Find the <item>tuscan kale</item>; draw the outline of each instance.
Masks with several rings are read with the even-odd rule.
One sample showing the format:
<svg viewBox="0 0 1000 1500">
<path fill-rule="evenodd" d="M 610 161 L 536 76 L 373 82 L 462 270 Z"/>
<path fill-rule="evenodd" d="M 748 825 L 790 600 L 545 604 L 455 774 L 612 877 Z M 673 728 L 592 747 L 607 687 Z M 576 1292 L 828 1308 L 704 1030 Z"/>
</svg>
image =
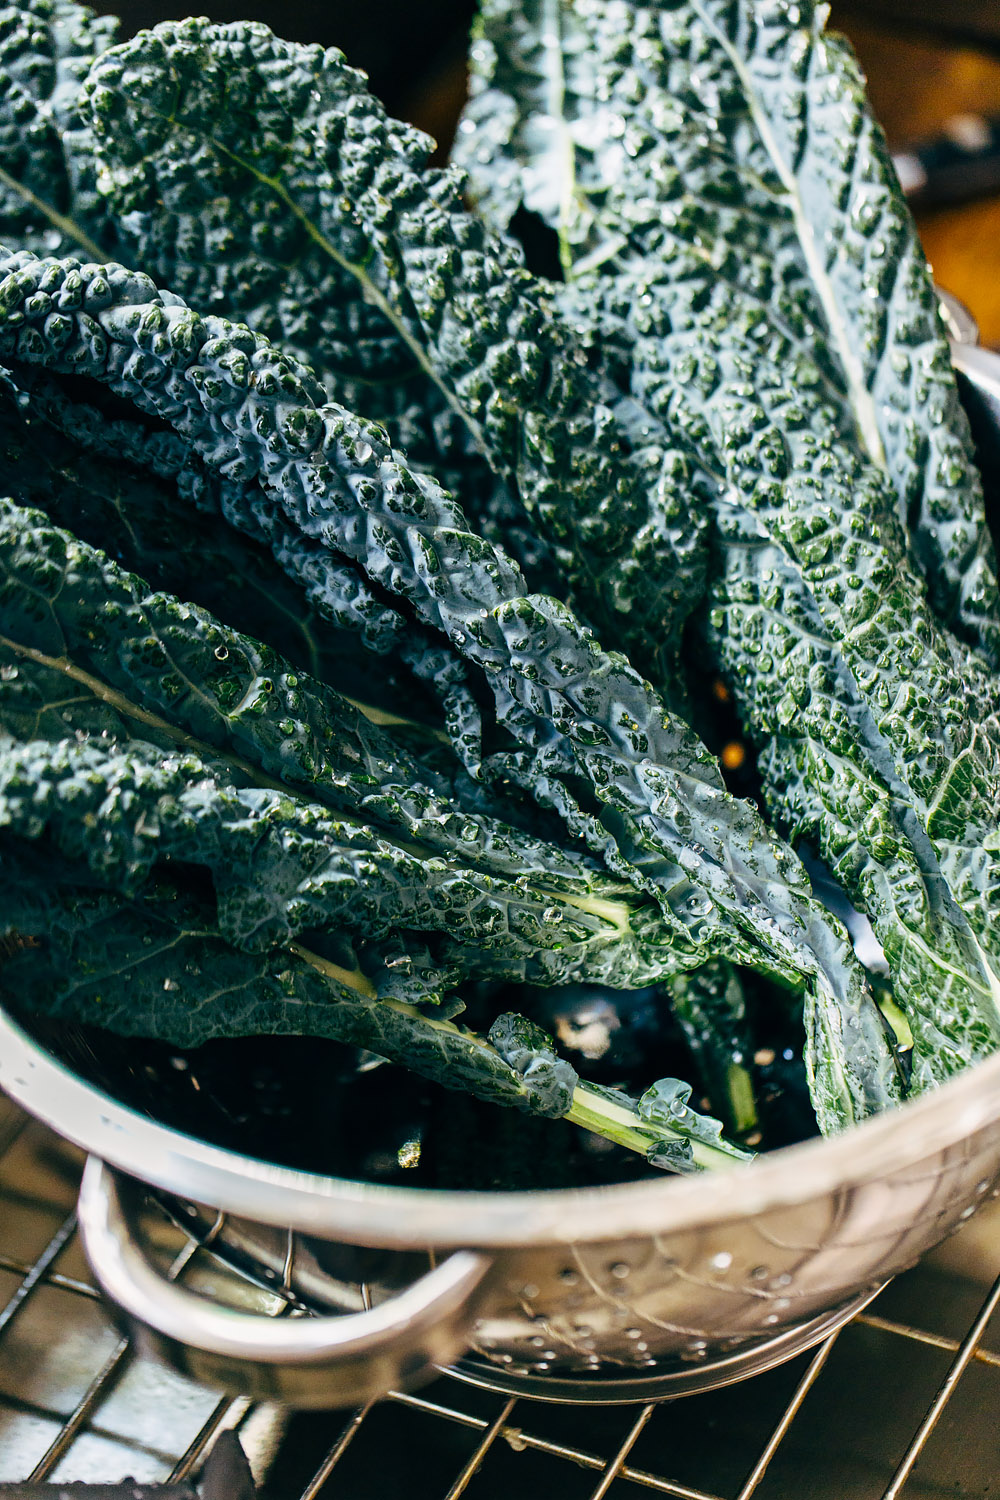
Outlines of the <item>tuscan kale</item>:
<svg viewBox="0 0 1000 1500">
<path fill-rule="evenodd" d="M 169 22 L 126 41 L 68 0 L 21 0 L 0 12 L 0 896 L 14 942 L 0 981 L 26 1008 L 184 1046 L 257 1031 L 330 1036 L 492 1101 L 575 1122 L 673 1171 L 747 1160 L 713 1116 L 745 1139 L 758 1123 L 752 1069 L 761 985 L 798 1025 L 817 1123 L 830 1133 L 932 1085 L 1000 1043 L 1000 739 L 995 692 L 1000 610 L 979 485 L 925 263 L 849 52 L 822 29 L 821 7 L 779 1 L 483 0 L 457 167 L 430 168 L 428 139 L 389 118 L 339 53 L 285 43 L 254 23 Z M 708 1100 L 674 1077 L 628 1091 L 583 1080 L 509 995 L 578 982 L 626 991 L 656 985 Z M 766 812 L 728 792 L 717 761 L 691 728 L 682 636 L 697 628 L 759 748 Z M 779 833 L 817 849 L 883 942 L 893 992 L 881 1010 L 844 931 Z M 508 231 L 523 206 L 557 231 L 564 281 L 533 276 Z"/>
<path fill-rule="evenodd" d="M 480 25 L 478 91 L 461 137 L 485 210 L 504 223 L 522 195 L 558 228 L 571 280 L 564 299 L 613 332 L 619 379 L 666 423 L 699 476 L 698 496 L 713 519 L 716 564 L 710 584 L 709 636 L 761 751 L 767 802 L 780 827 L 818 847 L 853 899 L 872 917 L 914 1036 L 914 1087 L 927 1087 L 996 1046 L 1000 1030 L 996 909 L 1000 894 L 996 841 L 1000 748 L 994 676 L 1000 612 L 981 495 L 926 266 L 850 55 L 822 30 L 819 6 L 685 4 L 664 11 L 629 4 L 517 7 L 490 0 Z M 637 160 L 635 172 L 620 171 L 625 154 Z"/>
<path fill-rule="evenodd" d="M 0 239 L 45 253 L 84 252 L 99 259 L 114 246 L 115 232 L 97 187 L 97 169 L 92 140 L 81 110 L 80 87 L 95 58 L 115 43 L 118 23 L 65 0 L 22 0 L 0 11 Z"/>
<path fill-rule="evenodd" d="M 675 645 L 678 631 L 701 589 L 704 575 L 703 524 L 685 503 L 686 466 L 608 385 L 592 373 L 570 326 L 553 314 L 550 290 L 528 274 L 511 247 L 463 210 L 458 175 L 425 170 L 428 140 L 388 119 L 356 73 L 334 53 L 282 43 L 263 28 L 191 21 L 157 28 L 95 63 L 83 94 L 102 176 L 117 223 L 133 236 L 135 262 L 160 282 L 211 311 L 216 302 L 268 334 L 274 324 L 228 292 L 230 277 L 242 286 L 283 284 L 303 242 L 308 293 L 289 298 L 297 319 L 315 298 L 336 317 L 343 306 L 375 309 L 395 336 L 396 357 L 425 373 L 476 446 L 529 512 L 538 515 L 567 582 L 602 630 L 627 612 L 649 661 Z M 193 246 L 189 225 L 217 212 L 226 226 L 223 250 Z M 322 327 L 309 327 L 306 340 L 287 344 L 323 371 L 331 345 Z M 254 232 L 230 239 L 233 214 L 250 214 Z M 272 225 L 295 237 L 286 247 Z M 252 267 L 241 263 L 252 244 Z"/>
<path fill-rule="evenodd" d="M 820 1109 L 832 1126 L 882 1107 L 898 1090 L 894 1059 L 845 938 L 811 896 L 805 871 L 749 807 L 728 796 L 708 752 L 621 657 L 605 653 L 562 604 L 529 594 L 514 562 L 471 533 L 454 501 L 425 476 L 412 473 L 387 449 L 379 430 L 322 401 L 309 372 L 245 329 L 195 314 L 171 294 L 159 295 L 147 278 L 115 268 L 41 260 L 20 253 L 0 259 L 0 354 L 57 372 L 85 375 L 169 423 L 208 465 L 247 484 L 248 503 L 276 503 L 296 527 L 362 567 L 374 583 L 406 601 L 426 626 L 440 630 L 464 656 L 484 670 L 500 722 L 519 748 L 498 760 L 559 808 L 611 868 L 658 898 L 665 932 L 688 968 L 716 954 L 810 983 L 808 1055 Z M 583 813 L 566 776 L 582 780 L 598 811 Z"/>
<path fill-rule="evenodd" d="M 687 329 L 701 302 L 714 304 L 697 334 L 729 317 L 764 352 L 767 332 L 782 337 L 788 387 L 804 375 L 838 417 L 838 431 L 883 473 L 938 613 L 979 646 L 993 667 L 1000 663 L 1000 609 L 982 496 L 929 272 L 879 127 L 870 113 L 857 63 L 843 39 L 824 30 L 825 6 L 776 0 L 689 0 L 667 7 L 637 5 L 634 0 L 483 0 L 472 48 L 472 99 L 460 126 L 454 158 L 470 171 L 472 193 L 490 223 L 505 229 L 521 202 L 557 229 L 567 279 L 585 282 L 597 268 L 623 281 L 612 301 L 627 317 L 639 364 L 656 358 L 656 346 Z M 665 375 L 674 393 L 684 387 L 681 370 Z M 635 378 L 644 389 L 656 376 L 644 369 Z"/>
<path fill-rule="evenodd" d="M 487 1101 L 550 1117 L 564 1117 L 674 1171 L 700 1170 L 750 1160 L 750 1154 L 722 1139 L 718 1123 L 685 1107 L 664 1110 L 660 1102 L 665 1090 L 678 1100 L 686 1086 L 667 1079 L 637 1100 L 586 1084 L 553 1052 L 551 1039 L 520 1016 L 498 1016 L 488 1038 L 359 982 L 359 977 L 302 948 L 249 954 L 222 940 L 206 905 L 168 879 L 148 885 L 140 895 L 124 899 L 88 888 L 67 888 L 54 900 L 36 866 L 15 856 L 0 867 L 0 897 L 20 933 L 45 935 L 44 946 L 21 946 L 4 968 L 9 983 L 25 1003 L 61 1020 L 90 1021 L 129 1036 L 152 1036 L 184 1048 L 235 1034 L 305 1034 L 332 1038 L 404 1063 L 449 1088 L 465 1090 Z"/>
</svg>

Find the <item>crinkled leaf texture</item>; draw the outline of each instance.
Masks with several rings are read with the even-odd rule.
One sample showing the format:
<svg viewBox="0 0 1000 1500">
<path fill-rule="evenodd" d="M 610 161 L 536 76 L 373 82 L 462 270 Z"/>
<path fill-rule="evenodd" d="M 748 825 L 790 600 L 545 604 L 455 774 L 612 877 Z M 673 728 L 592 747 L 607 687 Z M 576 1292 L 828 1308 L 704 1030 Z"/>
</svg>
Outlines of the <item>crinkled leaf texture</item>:
<svg viewBox="0 0 1000 1500">
<path fill-rule="evenodd" d="M 827 7 L 813 0 L 689 0 L 668 7 L 636 5 L 633 0 L 483 0 L 472 50 L 472 98 L 458 132 L 455 157 L 470 172 L 473 194 L 490 222 L 505 228 L 521 201 L 559 230 L 567 272 L 576 278 L 598 268 L 622 278 L 621 301 L 641 338 L 682 330 L 691 308 L 724 285 L 729 296 L 715 299 L 715 317 L 741 325 L 765 348 L 768 328 L 784 337 L 787 373 L 801 365 L 839 416 L 843 432 L 884 475 L 938 613 L 996 665 L 1000 662 L 1000 599 L 980 483 L 928 266 L 853 54 L 844 39 L 824 30 Z"/>
<path fill-rule="evenodd" d="M 357 990 L 284 949 L 247 953 L 221 939 L 209 908 L 167 878 L 128 898 L 80 888 L 55 891 L 37 878 L 37 868 L 14 861 L 5 851 L 0 876 L 4 905 L 20 933 L 37 940 L 17 950 L 4 966 L 4 984 L 20 1006 L 57 1019 L 107 1027 L 127 1036 L 149 1036 L 187 1049 L 216 1038 L 246 1035 L 315 1035 L 341 1041 L 399 1062 L 449 1088 L 466 1090 L 487 1101 L 525 1109 L 533 1106 L 529 1087 L 496 1051 L 453 1025 L 434 1025 L 420 1012 Z"/>
<path fill-rule="evenodd" d="M 331 360 L 364 357 L 365 340 L 324 334 L 316 319 L 337 319 L 346 307 L 380 320 L 393 358 L 421 371 L 453 419 L 433 418 L 438 438 L 414 445 L 422 467 L 463 428 L 546 542 L 543 562 L 601 630 L 626 625 L 638 665 L 671 660 L 685 619 L 701 593 L 705 566 L 704 525 L 687 502 L 687 466 L 652 421 L 591 369 L 590 352 L 553 308 L 550 290 L 526 271 L 512 242 L 490 234 L 463 208 L 459 175 L 424 169 L 427 141 L 389 118 L 338 53 L 284 43 L 262 27 L 189 21 L 162 25 L 97 60 L 85 88 L 85 105 L 114 219 L 131 238 L 131 258 L 157 280 L 208 308 L 216 302 L 284 341 L 322 374 Z M 493 493 L 458 488 L 495 523 L 503 508 Z M 365 413 L 374 408 L 355 391 L 336 385 L 332 394 Z M 201 243 L 216 212 L 221 216 L 222 245 Z M 262 315 L 245 292 L 259 286 L 274 316 Z M 412 439 L 389 415 L 390 432 L 407 449 Z M 248 212 L 254 222 L 231 239 Z"/>
<path fill-rule="evenodd" d="M 231 914 L 219 920 L 231 941 L 252 946 L 286 941 L 306 928 L 342 927 L 367 939 L 429 927 L 483 950 L 464 959 L 476 972 L 519 980 L 535 967 L 545 983 L 586 976 L 597 982 L 645 983 L 672 971 L 678 963 L 661 939 L 657 908 L 574 853 L 452 801 L 455 790 L 337 695 L 289 669 L 274 652 L 191 606 L 156 592 L 39 515 L 0 500 L 0 594 L 5 632 L 0 638 L 0 713 L 7 731 L 26 741 L 45 733 L 56 749 L 6 750 L 5 826 L 18 835 L 55 839 L 63 855 L 128 888 L 163 857 L 205 867 Z M 95 741 L 67 748 L 59 742 L 71 727 Z M 129 741 L 139 734 L 163 747 L 153 758 Z M 121 749 L 121 761 L 109 761 L 109 739 Z M 93 783 L 88 782 L 87 756 L 95 757 Z M 593 963 L 583 957 L 594 937 Z M 50 601 L 40 620 L 39 599 Z"/>
<path fill-rule="evenodd" d="M 759 746 L 768 806 L 793 837 L 817 845 L 854 900 L 870 913 L 915 1035 L 914 1086 L 928 1087 L 996 1047 L 1000 1036 L 997 930 L 1000 872 L 994 849 L 1000 762 L 995 683 L 983 663 L 936 621 L 913 563 L 920 562 L 939 614 L 995 661 L 998 605 L 979 486 L 924 258 L 847 50 L 822 32 L 822 7 L 690 1 L 668 9 L 621 4 L 517 8 L 487 0 L 476 49 L 479 89 L 460 139 L 488 213 L 509 216 L 519 179 L 560 233 L 573 279 L 563 297 L 611 347 L 617 378 L 664 423 L 689 459 L 718 540 L 709 636 Z"/>
<path fill-rule="evenodd" d="M 323 400 L 311 376 L 247 330 L 192 313 L 174 296 L 160 295 L 147 279 L 115 268 L 40 261 L 18 254 L 0 264 L 0 350 L 18 362 L 93 378 L 146 413 L 164 419 L 211 470 L 244 484 L 253 503 L 279 510 L 298 531 L 361 567 L 373 583 L 400 599 L 483 673 L 493 692 L 499 719 L 520 749 L 502 763 L 570 816 L 613 870 L 659 901 L 663 942 L 689 968 L 720 952 L 771 972 L 808 977 L 823 1027 L 809 1026 L 819 1114 L 827 1129 L 883 1106 L 899 1093 L 892 1053 L 844 934 L 810 897 L 806 875 L 751 809 L 725 794 L 714 761 L 622 658 L 604 652 L 562 605 L 528 594 L 514 564 L 468 530 L 458 507 L 425 476 L 412 474 L 384 444 L 382 433 Z M 165 691 L 196 714 L 201 733 L 224 734 L 241 755 L 276 684 L 274 676 L 255 668 L 250 690 L 208 713 L 181 682 Z M 294 701 L 290 735 L 279 721 L 263 735 L 269 776 L 311 755 L 310 777 L 316 783 L 311 734 Z M 582 778 L 596 811 L 578 809 L 572 780 Z M 834 1045 L 813 1049 L 821 1028 Z M 104 611 L 102 626 L 115 627 L 115 614 Z"/>
<path fill-rule="evenodd" d="M 296 1034 L 331 1038 L 401 1063 L 448 1088 L 465 1090 L 484 1100 L 553 1118 L 565 1117 L 604 1133 L 668 1170 L 689 1171 L 750 1161 L 751 1154 L 723 1140 L 718 1122 L 696 1113 L 660 1118 L 640 1114 L 629 1096 L 617 1093 L 610 1113 L 603 1092 L 579 1081 L 571 1066 L 554 1054 L 551 1038 L 518 1016 L 501 1016 L 494 1027 L 500 1047 L 447 1019 L 425 1014 L 387 987 L 364 986 L 359 977 L 301 948 L 246 952 L 221 939 L 210 906 L 166 874 L 131 896 L 112 896 L 67 882 L 35 848 L 0 847 L 0 899 L 19 940 L 4 966 L 4 979 L 19 1006 L 57 1020 L 97 1024 L 129 1036 L 146 1036 L 190 1048 L 219 1037 Z M 515 1031 L 520 1044 L 509 1047 Z"/>
<path fill-rule="evenodd" d="M 96 185 L 97 171 L 93 140 L 80 111 L 80 88 L 93 61 L 115 42 L 118 23 L 110 17 L 99 17 L 69 0 L 19 0 L 0 9 L 0 242 L 43 253 L 108 254 L 118 239 Z"/>
</svg>

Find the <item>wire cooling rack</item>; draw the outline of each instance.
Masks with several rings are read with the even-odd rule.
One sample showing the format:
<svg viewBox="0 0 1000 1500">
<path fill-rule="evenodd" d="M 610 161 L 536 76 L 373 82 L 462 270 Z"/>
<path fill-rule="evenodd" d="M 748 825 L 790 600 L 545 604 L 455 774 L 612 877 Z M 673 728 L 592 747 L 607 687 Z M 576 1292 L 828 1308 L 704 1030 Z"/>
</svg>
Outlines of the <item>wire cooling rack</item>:
<svg viewBox="0 0 1000 1500">
<path fill-rule="evenodd" d="M 404 1489 L 409 1500 L 483 1500 L 515 1489 L 520 1500 L 626 1500 L 643 1492 L 692 1500 L 907 1500 L 1000 1495 L 1000 1277 L 1000 1209 L 993 1206 L 914 1271 L 900 1278 L 846 1328 L 791 1364 L 729 1389 L 659 1405 L 582 1409 L 500 1397 L 445 1376 L 417 1394 L 397 1393 L 352 1413 L 288 1414 L 200 1388 L 147 1361 L 116 1331 L 90 1279 L 79 1248 L 73 1210 L 81 1156 L 0 1100 L 0 1481 L 180 1481 L 195 1475 L 221 1429 L 235 1428 L 253 1464 L 262 1496 L 289 1500 L 375 1500 Z M 171 1273 L 198 1287 L 227 1278 L 226 1299 L 282 1314 L 292 1296 L 221 1270 L 212 1247 L 219 1223 L 196 1241 L 163 1220 L 161 1249 L 170 1249 Z"/>
</svg>

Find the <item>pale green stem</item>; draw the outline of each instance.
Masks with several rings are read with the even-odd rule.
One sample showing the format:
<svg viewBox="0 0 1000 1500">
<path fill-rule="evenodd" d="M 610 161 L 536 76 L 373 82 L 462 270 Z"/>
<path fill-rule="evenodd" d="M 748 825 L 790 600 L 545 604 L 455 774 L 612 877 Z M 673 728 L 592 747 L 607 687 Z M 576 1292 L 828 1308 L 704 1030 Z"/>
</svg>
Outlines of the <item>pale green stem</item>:
<svg viewBox="0 0 1000 1500">
<path fill-rule="evenodd" d="M 570 1108 L 563 1118 L 645 1158 L 656 1143 L 674 1138 L 678 1143 L 689 1142 L 695 1167 L 710 1170 L 730 1167 L 736 1162 L 744 1163 L 753 1158 L 751 1154 L 725 1142 L 717 1146 L 691 1139 L 680 1130 L 674 1131 L 661 1125 L 647 1125 L 632 1108 L 581 1082 L 574 1089 Z M 332 963 L 297 943 L 290 947 L 299 957 L 322 973 L 369 999 L 376 999 L 376 986 L 360 969 L 348 970 Z M 490 1051 L 494 1050 L 486 1039 L 447 1020 L 439 1020 L 427 1015 L 416 1007 L 394 999 L 377 1002 L 421 1022 L 432 1030 L 462 1035 L 467 1042 Z"/>
<path fill-rule="evenodd" d="M 73 239 L 93 262 L 101 264 L 106 261 L 107 255 L 74 221 L 61 214 L 6 171 L 0 166 L 0 183 L 20 195 L 23 199 L 47 218 L 51 224 L 68 237 Z"/>
</svg>

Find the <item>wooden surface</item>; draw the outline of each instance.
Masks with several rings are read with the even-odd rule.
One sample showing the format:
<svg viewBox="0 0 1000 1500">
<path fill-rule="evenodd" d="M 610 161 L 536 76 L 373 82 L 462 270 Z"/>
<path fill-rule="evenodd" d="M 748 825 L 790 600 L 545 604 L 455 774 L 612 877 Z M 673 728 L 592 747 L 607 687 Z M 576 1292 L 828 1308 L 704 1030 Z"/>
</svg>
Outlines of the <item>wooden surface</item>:
<svg viewBox="0 0 1000 1500">
<path fill-rule="evenodd" d="M 996 0 L 835 0 L 835 11 L 856 15 L 864 20 L 878 19 L 882 24 L 900 30 L 929 35 L 948 34 L 981 44 L 991 45 L 1000 40 L 1000 3 Z"/>
<path fill-rule="evenodd" d="M 875 22 L 858 19 L 854 11 L 834 6 L 830 24 L 849 35 L 868 78 L 871 101 L 894 149 L 939 132 L 949 118 L 964 112 L 1000 117 L 1000 54 L 949 45 Z M 921 236 L 938 282 L 966 303 L 979 321 L 983 342 L 1000 345 L 1000 201 L 1000 197 L 972 204 L 917 215 Z M 1000 0 L 992 1 L 1000 31 Z"/>
</svg>

